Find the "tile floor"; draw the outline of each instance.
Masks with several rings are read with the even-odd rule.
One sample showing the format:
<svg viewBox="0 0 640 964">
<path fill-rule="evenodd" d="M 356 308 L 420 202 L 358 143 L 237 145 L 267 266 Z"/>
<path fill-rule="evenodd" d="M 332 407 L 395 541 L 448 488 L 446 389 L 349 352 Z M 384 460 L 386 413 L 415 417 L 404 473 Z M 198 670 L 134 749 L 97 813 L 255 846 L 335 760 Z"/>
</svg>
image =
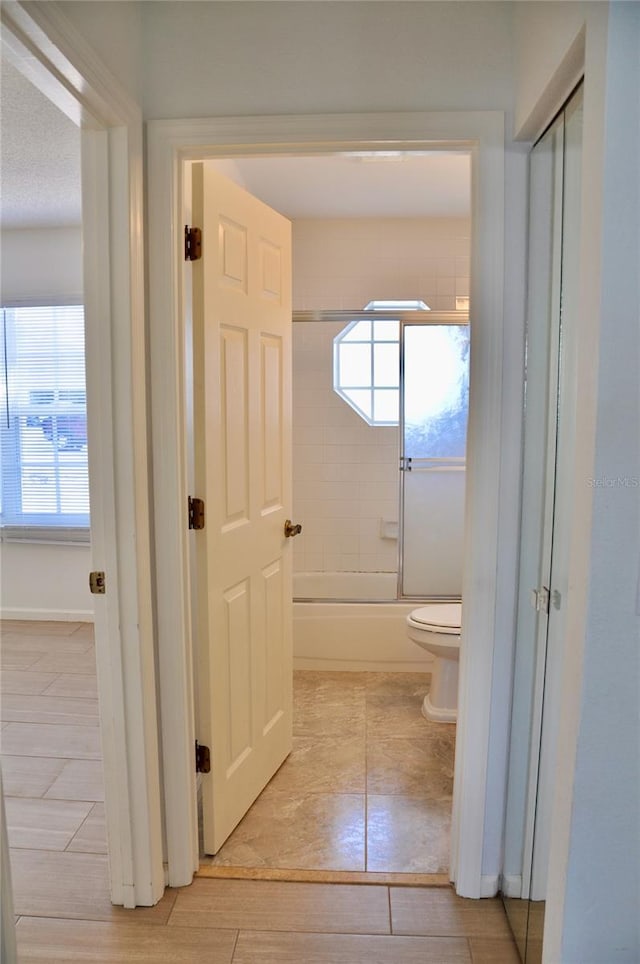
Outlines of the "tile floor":
<svg viewBox="0 0 640 964">
<path fill-rule="evenodd" d="M 294 675 L 294 750 L 217 855 L 202 862 L 214 866 L 390 873 L 445 874 L 448 869 L 449 835 L 453 777 L 455 726 L 427 722 L 419 712 L 431 678 L 426 674 L 401 674 L 297 671 Z"/>
<path fill-rule="evenodd" d="M 2 626 L 2 687 L 7 697 L 25 697 L 2 702 L 2 760 L 10 837 L 19 964 L 69 962 L 80 964 L 308 964 L 518 964 L 519 959 L 499 900 L 468 901 L 455 896 L 452 889 L 196 878 L 190 887 L 167 891 L 157 906 L 128 911 L 109 904 L 94 670 L 90 627 L 69 623 L 35 624 L 4 622 Z M 388 793 L 384 763 L 367 769 L 372 775 L 373 796 L 411 796 L 404 781 L 398 784 L 402 793 Z M 377 711 L 384 701 L 372 678 L 363 681 L 372 708 L 359 732 L 376 729 Z M 301 730 L 313 728 L 314 708 L 297 716 Z M 386 734 L 387 739 L 412 739 L 408 736 Z"/>
</svg>

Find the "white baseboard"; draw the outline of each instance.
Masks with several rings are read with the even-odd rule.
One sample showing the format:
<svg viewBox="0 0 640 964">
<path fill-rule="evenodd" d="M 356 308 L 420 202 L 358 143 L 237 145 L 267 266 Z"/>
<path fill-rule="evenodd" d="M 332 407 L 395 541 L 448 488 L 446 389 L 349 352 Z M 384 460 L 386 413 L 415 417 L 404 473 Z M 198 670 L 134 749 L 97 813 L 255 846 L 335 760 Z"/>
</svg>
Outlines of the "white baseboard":
<svg viewBox="0 0 640 964">
<path fill-rule="evenodd" d="M 502 879 L 501 890 L 505 897 L 520 898 L 522 894 L 522 875 L 503 875 Z"/>
<path fill-rule="evenodd" d="M 67 610 L 50 610 L 27 608 L 4 608 L 0 610 L 0 618 L 4 619 L 36 621 L 54 621 L 77 622 L 94 622 L 94 611 L 78 610 L 73 611 Z"/>
<path fill-rule="evenodd" d="M 494 897 L 499 893 L 500 875 L 483 875 L 481 878 L 481 890 L 480 894 L 481 898 L 489 898 Z"/>
</svg>

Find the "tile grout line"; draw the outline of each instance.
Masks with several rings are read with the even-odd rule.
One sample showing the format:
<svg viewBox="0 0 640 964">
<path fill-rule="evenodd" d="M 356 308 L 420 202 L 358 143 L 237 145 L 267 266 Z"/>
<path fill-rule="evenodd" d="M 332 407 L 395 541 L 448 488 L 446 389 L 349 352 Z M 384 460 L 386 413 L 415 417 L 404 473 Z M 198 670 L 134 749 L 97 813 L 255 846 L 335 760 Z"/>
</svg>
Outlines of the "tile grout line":
<svg viewBox="0 0 640 964">
<path fill-rule="evenodd" d="M 367 700 L 367 682 L 365 678 L 364 693 L 364 759 L 365 765 L 364 782 L 364 872 L 368 871 L 369 856 L 368 851 L 368 723 Z"/>
<path fill-rule="evenodd" d="M 68 842 L 63 851 L 71 853 L 79 851 L 68 851 L 68 849 L 73 841 L 81 830 L 95 808 L 96 802 L 92 802 L 87 813 Z M 95 853 L 92 851 L 80 851 L 84 853 Z M 81 803 L 86 801 L 77 801 Z"/>
<path fill-rule="evenodd" d="M 232 964 L 235 958 L 236 950 L 238 945 L 240 934 L 240 928 L 236 929 L 236 934 L 231 954 L 230 960 L 230 964 Z"/>
<path fill-rule="evenodd" d="M 400 937 L 408 938 L 465 941 L 470 945 L 471 941 L 487 939 L 510 944 L 509 938 L 488 938 L 478 935 L 419 933 L 388 933 L 376 931 L 328 930 L 296 930 L 280 928 L 251 927 L 227 927 L 223 926 L 211 927 L 187 924 L 171 924 L 173 907 L 166 922 L 147 919 L 139 922 L 159 928 L 168 927 L 189 930 L 196 929 L 204 931 L 235 931 L 237 935 L 270 934 L 281 934 L 305 936 L 310 935 L 316 936 L 377 938 Z M 121 924 L 128 927 L 136 921 L 122 918 L 87 917 L 83 918 L 44 914 L 21 914 L 16 916 L 24 920 L 56 920 L 81 923 L 86 922 L 117 926 Z"/>
</svg>

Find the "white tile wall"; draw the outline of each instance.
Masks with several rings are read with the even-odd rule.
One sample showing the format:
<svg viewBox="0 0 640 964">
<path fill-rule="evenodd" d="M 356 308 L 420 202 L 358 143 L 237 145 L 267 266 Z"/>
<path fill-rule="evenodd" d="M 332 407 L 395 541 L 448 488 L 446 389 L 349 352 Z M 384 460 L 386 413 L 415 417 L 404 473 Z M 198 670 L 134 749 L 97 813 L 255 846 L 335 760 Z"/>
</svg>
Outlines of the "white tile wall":
<svg viewBox="0 0 640 964">
<path fill-rule="evenodd" d="M 395 571 L 397 567 L 397 541 L 380 538 L 381 521 L 399 518 L 398 428 L 368 426 L 333 390 L 333 339 L 343 326 L 326 323 L 295 323 L 293 339 L 293 366 L 294 520 L 303 524 L 303 533 L 294 541 L 294 568 L 298 571 Z M 455 310 L 455 296 L 468 296 L 470 227 L 468 219 L 371 219 L 349 220 L 301 220 L 293 223 L 293 310 L 361 308 L 372 299 L 423 299 L 433 310 Z"/>
<path fill-rule="evenodd" d="M 360 308 L 372 299 L 423 299 L 433 310 L 455 310 L 455 296 L 469 295 L 469 256 L 470 222 L 467 218 L 395 219 L 356 219 L 298 220 L 293 223 L 293 303 L 297 310 Z"/>
</svg>

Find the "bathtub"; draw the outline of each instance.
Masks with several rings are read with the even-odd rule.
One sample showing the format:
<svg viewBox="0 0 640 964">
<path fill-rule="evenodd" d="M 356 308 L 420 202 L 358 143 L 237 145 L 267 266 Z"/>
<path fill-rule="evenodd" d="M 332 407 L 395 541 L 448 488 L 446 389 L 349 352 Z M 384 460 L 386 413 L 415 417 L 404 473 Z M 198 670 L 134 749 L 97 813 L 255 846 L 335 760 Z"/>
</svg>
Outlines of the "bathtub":
<svg viewBox="0 0 640 964">
<path fill-rule="evenodd" d="M 355 671 L 430 672 L 432 657 L 407 638 L 404 617 L 419 604 L 395 601 L 397 578 L 394 573 L 328 573 L 295 573 L 293 579 L 293 640 L 294 668 Z"/>
</svg>

